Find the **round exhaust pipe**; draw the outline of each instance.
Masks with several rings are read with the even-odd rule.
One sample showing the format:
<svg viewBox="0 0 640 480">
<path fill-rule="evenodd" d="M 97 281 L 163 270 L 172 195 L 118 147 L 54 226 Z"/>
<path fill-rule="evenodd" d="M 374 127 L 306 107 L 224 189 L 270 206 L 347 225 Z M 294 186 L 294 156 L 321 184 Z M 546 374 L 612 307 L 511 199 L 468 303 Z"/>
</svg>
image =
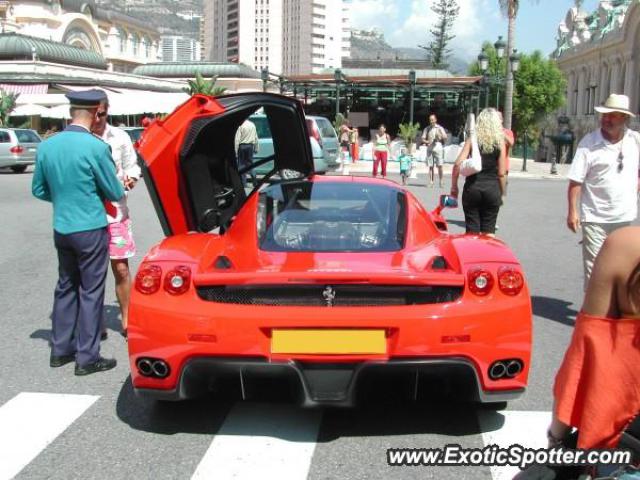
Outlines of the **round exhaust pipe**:
<svg viewBox="0 0 640 480">
<path fill-rule="evenodd" d="M 160 378 L 164 378 L 168 376 L 169 374 L 169 368 L 167 364 L 162 360 L 157 360 L 152 363 L 152 367 L 153 373 L 156 376 Z"/>
<path fill-rule="evenodd" d="M 512 360 L 510 361 L 509 361 L 506 367 L 506 376 L 510 378 L 512 378 L 516 376 L 521 372 L 523 368 L 523 363 L 519 360 Z"/>
<path fill-rule="evenodd" d="M 507 372 L 506 365 L 501 361 L 497 361 L 492 364 L 489 370 L 489 376 L 492 380 L 496 380 L 504 377 Z"/>
<path fill-rule="evenodd" d="M 153 374 L 153 369 L 151 360 L 150 360 L 146 358 L 142 358 L 137 360 L 137 367 L 141 375 L 146 376 L 152 376 Z"/>
</svg>

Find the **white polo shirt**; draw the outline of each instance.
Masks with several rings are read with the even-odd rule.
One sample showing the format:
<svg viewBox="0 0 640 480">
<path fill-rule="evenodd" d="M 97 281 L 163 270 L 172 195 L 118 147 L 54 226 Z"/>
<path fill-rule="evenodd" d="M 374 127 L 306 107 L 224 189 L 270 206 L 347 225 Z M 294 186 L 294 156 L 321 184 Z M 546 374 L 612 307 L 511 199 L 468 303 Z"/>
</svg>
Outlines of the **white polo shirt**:
<svg viewBox="0 0 640 480">
<path fill-rule="evenodd" d="M 113 159 L 116 166 L 117 177 L 124 184 L 125 178 L 132 178 L 139 179 L 141 175 L 141 170 L 137 163 L 137 156 L 131 140 L 128 134 L 122 129 L 107 124 L 104 132 L 101 138 L 111 146 Z M 107 216 L 108 223 L 121 222 L 129 218 L 129 212 L 126 200 L 127 193 L 125 190 L 125 195 L 121 200 L 114 202 L 110 202 L 114 209 L 108 209 Z"/>
<path fill-rule="evenodd" d="M 581 221 L 597 223 L 613 223 L 634 221 L 637 216 L 639 161 L 640 157 L 640 133 L 627 129 L 621 141 L 613 145 L 603 137 L 600 128 L 586 135 L 579 144 L 568 175 L 569 179 L 582 184 L 581 195 Z M 618 172 L 620 151 L 623 155 L 623 170 Z"/>
</svg>

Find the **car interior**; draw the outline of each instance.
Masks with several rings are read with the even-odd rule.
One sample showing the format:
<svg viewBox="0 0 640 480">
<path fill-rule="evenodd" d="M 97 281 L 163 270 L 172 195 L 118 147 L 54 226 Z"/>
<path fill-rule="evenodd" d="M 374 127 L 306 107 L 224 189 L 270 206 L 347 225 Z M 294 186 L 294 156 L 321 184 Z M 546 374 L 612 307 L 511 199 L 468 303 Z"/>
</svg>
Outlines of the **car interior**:
<svg viewBox="0 0 640 480">
<path fill-rule="evenodd" d="M 236 97 L 219 97 L 218 101 L 226 107 L 225 113 L 194 120 L 187 133 L 180 156 L 180 165 L 186 186 L 186 191 L 192 210 L 196 230 L 204 232 L 211 231 L 219 227 L 222 234 L 227 228 L 247 196 L 240 177 L 245 171 L 238 172 L 234 142 L 236 131 L 243 121 L 262 107 L 268 120 L 274 143 L 274 155 L 254 164 L 254 168 L 262 163 L 274 160 L 274 169 L 253 189 L 256 190 L 271 177 L 280 171 L 285 170 L 295 171 L 302 175 L 310 175 L 313 166 L 305 123 L 298 120 L 298 112 L 290 102 L 283 102 L 274 97 L 270 98 L 265 94 L 265 101 L 248 100 Z"/>
</svg>

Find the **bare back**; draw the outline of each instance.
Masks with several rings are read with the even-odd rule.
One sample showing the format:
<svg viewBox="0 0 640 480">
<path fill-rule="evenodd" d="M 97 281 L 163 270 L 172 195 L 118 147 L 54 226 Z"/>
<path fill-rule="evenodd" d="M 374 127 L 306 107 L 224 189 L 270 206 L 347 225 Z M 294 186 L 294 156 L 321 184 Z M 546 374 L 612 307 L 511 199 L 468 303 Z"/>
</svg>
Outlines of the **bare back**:
<svg viewBox="0 0 640 480">
<path fill-rule="evenodd" d="M 617 230 L 608 237 L 597 257 L 584 300 L 582 311 L 587 314 L 600 317 L 615 318 L 640 318 L 640 271 L 638 267 L 640 263 L 640 227 L 631 226 Z"/>
</svg>

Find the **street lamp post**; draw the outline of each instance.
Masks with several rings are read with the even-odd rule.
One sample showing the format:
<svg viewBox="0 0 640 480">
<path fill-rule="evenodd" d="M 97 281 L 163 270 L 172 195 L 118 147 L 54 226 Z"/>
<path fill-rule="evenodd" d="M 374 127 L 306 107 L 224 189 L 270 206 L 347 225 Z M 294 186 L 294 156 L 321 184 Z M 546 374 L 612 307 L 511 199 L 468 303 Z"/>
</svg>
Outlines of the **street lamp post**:
<svg viewBox="0 0 640 480">
<path fill-rule="evenodd" d="M 483 73 L 483 78 L 482 83 L 484 87 L 485 93 L 485 108 L 488 108 L 489 84 L 489 76 L 487 72 L 488 70 L 489 59 L 485 52 L 481 50 L 481 52 L 478 56 L 478 61 L 480 68 Z"/>
<path fill-rule="evenodd" d="M 409 117 L 409 121 L 410 125 L 413 125 L 414 115 L 414 96 L 416 81 L 416 73 L 414 69 L 409 72 L 410 96 Z"/>
<path fill-rule="evenodd" d="M 269 79 L 269 73 L 267 68 L 263 67 L 261 70 L 261 76 L 263 87 L 263 92 L 267 92 L 267 83 Z"/>
<path fill-rule="evenodd" d="M 340 83 L 342 78 L 342 74 L 340 69 L 335 69 L 334 73 L 334 77 L 336 84 L 336 99 L 335 112 L 335 116 L 337 119 L 339 112 L 340 114 Z"/>
</svg>

